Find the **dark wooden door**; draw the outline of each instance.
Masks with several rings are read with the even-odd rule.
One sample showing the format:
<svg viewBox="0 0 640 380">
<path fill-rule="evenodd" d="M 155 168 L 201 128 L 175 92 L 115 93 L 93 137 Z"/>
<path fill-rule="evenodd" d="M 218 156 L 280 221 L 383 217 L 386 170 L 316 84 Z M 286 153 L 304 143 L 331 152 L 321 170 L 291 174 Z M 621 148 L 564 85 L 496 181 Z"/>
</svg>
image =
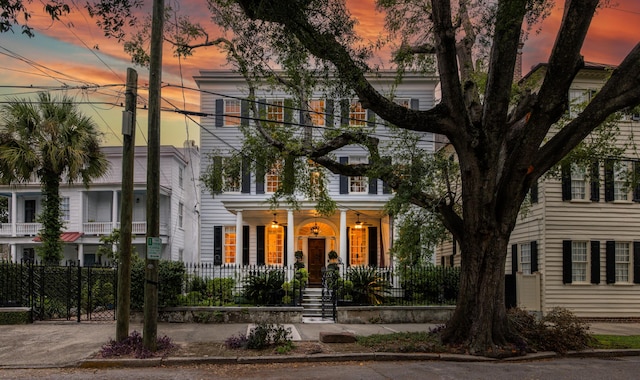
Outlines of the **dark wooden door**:
<svg viewBox="0 0 640 380">
<path fill-rule="evenodd" d="M 325 265 L 325 239 L 308 239 L 308 260 L 309 282 L 310 285 L 321 285 L 322 281 L 322 269 Z"/>
</svg>

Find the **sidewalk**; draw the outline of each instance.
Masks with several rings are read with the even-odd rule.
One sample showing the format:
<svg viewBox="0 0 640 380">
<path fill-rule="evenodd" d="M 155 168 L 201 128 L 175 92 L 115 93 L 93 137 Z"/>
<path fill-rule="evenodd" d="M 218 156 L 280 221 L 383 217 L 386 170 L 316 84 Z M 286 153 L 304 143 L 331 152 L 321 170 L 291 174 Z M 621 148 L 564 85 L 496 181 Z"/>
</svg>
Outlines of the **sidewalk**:
<svg viewBox="0 0 640 380">
<path fill-rule="evenodd" d="M 39 322 L 28 325 L 18 325 L 2 326 L 0 337 L 0 368 L 38 368 L 75 366 L 83 360 L 93 357 L 108 340 L 115 338 L 116 321 L 107 322 Z M 358 336 L 399 332 L 408 332 L 427 331 L 437 324 L 330 324 L 301 323 L 285 326 L 292 327 L 294 340 L 317 341 L 320 332 L 351 332 Z M 222 342 L 231 336 L 247 332 L 249 324 L 179 324 L 159 323 L 158 328 L 158 337 L 167 335 L 177 344 L 204 342 Z M 626 335 L 640 335 L 640 323 L 591 323 L 590 331 L 595 334 Z M 141 324 L 130 324 L 130 331 L 142 331 Z"/>
</svg>

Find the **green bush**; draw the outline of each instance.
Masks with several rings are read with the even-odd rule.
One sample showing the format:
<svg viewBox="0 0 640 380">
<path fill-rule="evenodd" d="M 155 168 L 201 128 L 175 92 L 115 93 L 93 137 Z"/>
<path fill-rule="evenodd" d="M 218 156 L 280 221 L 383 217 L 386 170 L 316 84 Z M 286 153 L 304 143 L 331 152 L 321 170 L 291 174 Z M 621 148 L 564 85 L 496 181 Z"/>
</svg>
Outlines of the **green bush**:
<svg viewBox="0 0 640 380">
<path fill-rule="evenodd" d="M 347 272 L 346 278 L 353 283 L 353 288 L 352 294 L 354 303 L 358 304 L 373 305 L 379 305 L 383 303 L 385 298 L 389 296 L 389 291 L 391 286 L 389 282 L 380 275 L 377 268 L 371 267 L 351 267 Z"/>
<path fill-rule="evenodd" d="M 460 273 L 459 268 L 447 268 L 441 267 L 429 266 L 427 267 L 406 267 L 400 270 L 401 280 L 401 285 L 404 291 L 404 296 L 406 300 L 413 302 L 429 304 L 453 304 L 456 302 L 458 293 Z"/>
<path fill-rule="evenodd" d="M 284 282 L 284 271 L 274 269 L 247 277 L 244 281 L 243 297 L 251 303 L 258 305 L 280 304 L 285 292 L 281 289 Z"/>
<path fill-rule="evenodd" d="M 161 260 L 158 264 L 158 307 L 176 306 L 182 293 L 184 281 L 185 269 L 183 262 L 174 262 Z M 131 310 L 142 310 L 144 306 L 145 268 L 144 260 L 139 259 L 132 262 L 131 282 Z"/>
</svg>

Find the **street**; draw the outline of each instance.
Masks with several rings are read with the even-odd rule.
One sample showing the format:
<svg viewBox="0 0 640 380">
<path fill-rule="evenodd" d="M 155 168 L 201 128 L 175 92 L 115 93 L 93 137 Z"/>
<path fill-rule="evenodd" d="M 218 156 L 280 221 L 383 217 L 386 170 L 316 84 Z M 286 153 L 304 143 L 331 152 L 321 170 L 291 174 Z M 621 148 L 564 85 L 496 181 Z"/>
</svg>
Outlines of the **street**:
<svg viewBox="0 0 640 380">
<path fill-rule="evenodd" d="M 545 379 L 583 380 L 598 379 L 627 379 L 636 378 L 640 367 L 640 356 L 613 358 L 572 358 L 525 362 L 472 363 L 437 361 L 379 362 L 309 363 L 299 363 L 264 365 L 211 365 L 171 367 L 102 369 L 78 369 L 74 368 L 46 369 L 0 369 L 0 379 L 132 379 L 138 380 L 189 379 L 313 379 L 461 379 L 522 380 Z"/>
</svg>

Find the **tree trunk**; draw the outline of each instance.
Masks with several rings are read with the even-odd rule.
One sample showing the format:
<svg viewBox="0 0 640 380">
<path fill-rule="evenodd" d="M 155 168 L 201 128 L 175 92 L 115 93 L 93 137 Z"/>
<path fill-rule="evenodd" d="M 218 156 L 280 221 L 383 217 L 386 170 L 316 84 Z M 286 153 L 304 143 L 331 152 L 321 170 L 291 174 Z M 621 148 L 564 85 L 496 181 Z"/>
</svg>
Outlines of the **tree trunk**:
<svg viewBox="0 0 640 380">
<path fill-rule="evenodd" d="M 43 210 L 39 218 L 43 228 L 40 232 L 42 243 L 37 249 L 39 255 L 46 265 L 58 265 L 63 256 L 63 245 L 60 239 L 60 235 L 62 227 L 60 208 L 60 197 L 59 193 L 60 179 L 58 175 L 54 173 L 48 172 L 41 176 L 43 197 Z"/>
</svg>

